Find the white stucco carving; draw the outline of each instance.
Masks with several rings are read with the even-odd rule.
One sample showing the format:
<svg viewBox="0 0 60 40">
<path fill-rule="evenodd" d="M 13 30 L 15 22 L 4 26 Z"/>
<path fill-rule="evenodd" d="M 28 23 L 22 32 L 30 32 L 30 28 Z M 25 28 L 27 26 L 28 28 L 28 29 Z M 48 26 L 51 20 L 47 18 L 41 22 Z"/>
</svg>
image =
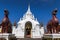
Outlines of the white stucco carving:
<svg viewBox="0 0 60 40">
<path fill-rule="evenodd" d="M 41 38 L 43 36 L 44 32 L 44 27 L 40 28 L 39 24 L 40 26 L 40 24 L 37 20 L 37 18 L 36 20 L 30 9 L 30 6 L 28 6 L 28 10 L 27 11 L 23 17 L 24 18 L 20 19 L 20 21 L 16 24 L 18 24 L 17 28 L 13 27 L 13 29 L 12 33 L 15 34 L 16 37 L 19 38 L 24 38 L 25 33 L 24 35 L 25 31 L 25 23 L 29 21 L 30 22 L 32 23 L 31 36 L 31 38 Z"/>
</svg>

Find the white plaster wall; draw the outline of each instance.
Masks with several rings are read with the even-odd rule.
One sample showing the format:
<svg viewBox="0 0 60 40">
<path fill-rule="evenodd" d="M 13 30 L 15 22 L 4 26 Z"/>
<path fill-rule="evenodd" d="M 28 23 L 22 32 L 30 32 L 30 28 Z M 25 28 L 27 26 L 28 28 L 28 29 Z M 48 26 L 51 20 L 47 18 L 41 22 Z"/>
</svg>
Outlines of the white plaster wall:
<svg viewBox="0 0 60 40">
<path fill-rule="evenodd" d="M 32 24 L 31 37 L 32 38 L 41 38 L 44 33 L 44 29 L 42 27 L 40 30 L 39 26 L 36 26 L 36 22 L 35 24 L 32 20 L 31 22 Z M 25 23 L 28 21 L 24 21 L 26 22 L 23 22 L 17 25 L 19 26 L 17 28 L 13 28 L 13 35 L 14 33 L 17 38 L 24 38 L 25 28 Z"/>
<path fill-rule="evenodd" d="M 27 20 L 23 22 L 17 25 L 19 26 L 15 29 L 14 28 L 15 32 L 15 36 L 17 37 L 24 38 L 25 28 L 25 24 L 27 21 Z M 39 26 L 36 26 L 36 23 L 32 22 L 34 21 L 29 20 L 32 24 L 32 29 L 31 34 L 31 38 L 41 38 L 41 36 Z"/>
<path fill-rule="evenodd" d="M 13 32 L 17 38 L 24 38 L 25 28 L 25 23 L 29 21 L 32 23 L 32 27 L 31 34 L 31 38 L 41 38 L 41 34 L 42 35 L 44 31 L 43 32 L 43 28 L 39 28 L 39 21 L 38 23 L 37 19 L 34 18 L 34 14 L 33 16 L 32 13 L 30 10 L 30 6 L 28 6 L 28 9 L 26 13 L 23 17 L 18 23 L 18 25 L 16 29 L 13 27 Z"/>
<path fill-rule="evenodd" d="M 12 34 L 15 34 L 16 30 L 15 26 L 12 26 Z"/>
</svg>

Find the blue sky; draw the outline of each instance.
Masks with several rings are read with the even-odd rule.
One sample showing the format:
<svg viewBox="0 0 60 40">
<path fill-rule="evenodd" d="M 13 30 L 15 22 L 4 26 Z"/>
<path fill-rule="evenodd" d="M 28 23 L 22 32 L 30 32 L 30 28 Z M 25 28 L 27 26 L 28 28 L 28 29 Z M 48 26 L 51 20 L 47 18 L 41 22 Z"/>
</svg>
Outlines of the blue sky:
<svg viewBox="0 0 60 40">
<path fill-rule="evenodd" d="M 4 17 L 4 9 L 7 9 L 9 12 L 9 18 L 13 25 L 14 21 L 18 22 L 20 19 L 26 12 L 28 8 L 29 3 L 30 5 L 32 14 L 34 14 L 35 18 L 37 18 L 39 22 L 43 22 L 43 23 L 45 26 L 52 17 L 51 14 L 53 9 L 54 10 L 56 7 L 58 10 L 57 17 L 59 20 L 60 22 L 60 0 L 0 0 L 0 23 L 1 23 Z"/>
</svg>

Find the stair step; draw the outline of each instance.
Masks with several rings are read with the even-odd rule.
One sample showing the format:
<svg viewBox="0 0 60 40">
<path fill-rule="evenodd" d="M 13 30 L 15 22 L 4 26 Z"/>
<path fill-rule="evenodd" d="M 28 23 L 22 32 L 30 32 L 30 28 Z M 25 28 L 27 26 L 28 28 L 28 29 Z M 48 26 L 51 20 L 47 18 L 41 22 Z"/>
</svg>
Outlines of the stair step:
<svg viewBox="0 0 60 40">
<path fill-rule="evenodd" d="M 21 39 L 16 39 L 19 40 L 43 40 L 40 38 L 19 38 Z"/>
</svg>

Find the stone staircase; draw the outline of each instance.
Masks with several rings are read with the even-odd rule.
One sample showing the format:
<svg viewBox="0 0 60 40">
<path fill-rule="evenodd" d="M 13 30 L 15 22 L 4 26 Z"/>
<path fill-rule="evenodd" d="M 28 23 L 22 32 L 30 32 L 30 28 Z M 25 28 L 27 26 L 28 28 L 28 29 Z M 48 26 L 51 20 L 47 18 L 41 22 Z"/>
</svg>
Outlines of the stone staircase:
<svg viewBox="0 0 60 40">
<path fill-rule="evenodd" d="M 21 39 L 16 39 L 19 40 L 43 40 L 40 38 L 19 38 Z"/>
</svg>

